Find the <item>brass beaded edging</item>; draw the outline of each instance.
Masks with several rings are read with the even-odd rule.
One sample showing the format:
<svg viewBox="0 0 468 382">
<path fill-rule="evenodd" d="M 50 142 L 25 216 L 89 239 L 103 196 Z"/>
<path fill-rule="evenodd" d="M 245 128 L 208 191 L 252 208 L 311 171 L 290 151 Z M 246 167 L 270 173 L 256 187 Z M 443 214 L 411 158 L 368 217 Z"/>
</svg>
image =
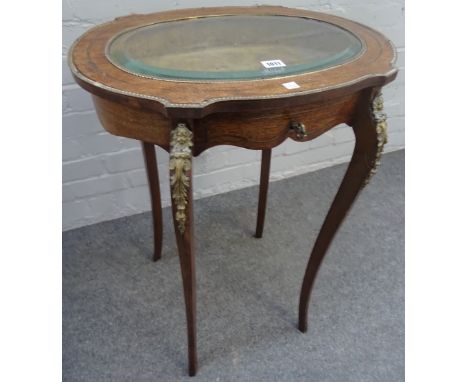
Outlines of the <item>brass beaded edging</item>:
<svg viewBox="0 0 468 382">
<path fill-rule="evenodd" d="M 271 99 L 278 99 L 291 98 L 298 96 L 314 94 L 334 90 L 353 85 L 373 77 L 384 76 L 391 76 L 399 70 L 397 68 L 393 68 L 389 71 L 385 73 L 375 73 L 362 76 L 350 81 L 335 85 L 325 86 L 321 88 L 313 89 L 305 91 L 282 94 L 255 96 L 250 97 L 248 96 L 217 97 L 202 101 L 198 103 L 173 103 L 162 97 L 147 95 L 130 91 L 120 90 L 93 80 L 91 80 L 77 71 L 75 67 L 71 66 L 73 74 L 78 78 L 87 83 L 101 89 L 111 92 L 111 93 L 134 97 L 142 99 L 157 101 L 167 108 L 172 108 L 176 107 L 181 108 L 187 108 L 204 107 L 223 101 L 234 101 L 238 100 L 247 101 Z"/>
<path fill-rule="evenodd" d="M 169 168 L 170 172 L 170 183 L 173 202 L 176 209 L 175 216 L 180 233 L 184 234 L 187 218 L 186 208 L 188 203 L 188 194 L 190 186 L 190 177 L 192 153 L 191 148 L 193 144 L 192 138 L 193 134 L 184 123 L 179 123 L 175 129 L 171 132 Z"/>
</svg>

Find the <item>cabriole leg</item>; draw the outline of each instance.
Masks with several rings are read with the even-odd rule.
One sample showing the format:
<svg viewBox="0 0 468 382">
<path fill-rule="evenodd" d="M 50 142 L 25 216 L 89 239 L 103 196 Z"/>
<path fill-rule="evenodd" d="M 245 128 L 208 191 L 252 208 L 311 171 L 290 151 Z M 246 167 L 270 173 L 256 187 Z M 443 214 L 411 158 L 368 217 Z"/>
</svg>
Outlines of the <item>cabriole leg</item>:
<svg viewBox="0 0 468 382">
<path fill-rule="evenodd" d="M 193 207 L 192 184 L 192 158 L 193 134 L 185 124 L 179 123 L 171 133 L 170 156 L 169 164 L 170 174 L 170 181 L 173 217 L 182 275 L 186 312 L 188 340 L 188 348 L 189 376 L 195 376 L 197 368 L 196 333 L 196 293 L 195 270 L 193 235 Z"/>
<path fill-rule="evenodd" d="M 159 179 L 156 154 L 154 145 L 146 142 L 141 141 L 142 147 L 150 192 L 152 211 L 153 225 L 154 247 L 153 260 L 156 261 L 161 258 L 162 242 L 163 229 L 162 212 Z"/>
<path fill-rule="evenodd" d="M 351 124 L 356 138 L 355 147 L 351 161 L 337 193 L 320 231 L 310 256 L 304 277 L 300 296 L 298 329 L 303 332 L 307 332 L 307 319 L 310 294 L 320 265 L 332 240 L 344 218 L 355 200 L 359 192 L 368 182 L 379 164 L 384 145 L 387 140 L 387 130 L 386 117 L 383 111 L 383 101 L 378 89 L 374 89 L 363 92 L 362 100 L 358 106 L 355 117 Z"/>
</svg>

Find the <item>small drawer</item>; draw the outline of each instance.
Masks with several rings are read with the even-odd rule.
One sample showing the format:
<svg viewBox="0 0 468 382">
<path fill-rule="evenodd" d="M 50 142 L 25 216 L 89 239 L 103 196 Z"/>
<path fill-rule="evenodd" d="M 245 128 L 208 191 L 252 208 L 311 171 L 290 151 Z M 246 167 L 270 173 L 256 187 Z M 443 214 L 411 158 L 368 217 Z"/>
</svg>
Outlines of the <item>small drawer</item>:
<svg viewBox="0 0 468 382">
<path fill-rule="evenodd" d="M 196 121 L 194 139 L 195 139 L 194 152 L 196 156 L 206 149 L 218 145 L 233 145 L 250 149 L 265 149 L 275 147 L 289 137 L 297 141 L 307 141 L 315 138 L 328 130 L 341 123 L 348 123 L 352 117 L 359 94 L 350 96 L 341 98 L 326 102 L 258 112 L 230 113 L 215 113 Z"/>
</svg>

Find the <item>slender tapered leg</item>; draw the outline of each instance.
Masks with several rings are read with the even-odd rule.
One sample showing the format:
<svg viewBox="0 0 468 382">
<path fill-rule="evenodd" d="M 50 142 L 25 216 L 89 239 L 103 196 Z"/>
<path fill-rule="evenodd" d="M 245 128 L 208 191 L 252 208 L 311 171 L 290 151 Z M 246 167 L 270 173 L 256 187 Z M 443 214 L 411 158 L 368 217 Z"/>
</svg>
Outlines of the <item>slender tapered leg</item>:
<svg viewBox="0 0 468 382">
<path fill-rule="evenodd" d="M 186 310 L 188 341 L 188 348 L 189 376 L 195 376 L 197 368 L 196 333 L 196 292 L 195 269 L 193 237 L 193 207 L 192 184 L 192 158 L 191 147 L 193 144 L 192 133 L 185 124 L 179 123 L 171 133 L 171 143 L 169 167 L 170 171 L 170 180 L 173 216 L 181 269 Z"/>
<path fill-rule="evenodd" d="M 386 118 L 383 112 L 383 101 L 377 89 L 369 89 L 364 92 L 355 117 L 351 124 L 356 138 L 355 148 L 351 161 L 337 193 L 320 231 L 310 256 L 303 281 L 300 297 L 299 308 L 299 318 L 298 329 L 303 332 L 307 332 L 307 324 L 308 308 L 311 291 L 320 265 L 334 236 L 361 189 L 366 185 L 378 166 L 383 147 L 386 142 Z"/>
<path fill-rule="evenodd" d="M 142 142 L 142 147 L 147 175 L 150 191 L 152 211 L 153 223 L 154 248 L 153 259 L 155 262 L 161 258 L 163 229 L 162 212 L 159 179 L 156 154 L 154 145 L 146 142 Z"/>
<path fill-rule="evenodd" d="M 261 169 L 260 181 L 259 196 L 256 231 L 255 238 L 262 238 L 265 217 L 266 209 L 269 180 L 271 157 L 272 149 L 266 149 L 262 150 Z"/>
</svg>

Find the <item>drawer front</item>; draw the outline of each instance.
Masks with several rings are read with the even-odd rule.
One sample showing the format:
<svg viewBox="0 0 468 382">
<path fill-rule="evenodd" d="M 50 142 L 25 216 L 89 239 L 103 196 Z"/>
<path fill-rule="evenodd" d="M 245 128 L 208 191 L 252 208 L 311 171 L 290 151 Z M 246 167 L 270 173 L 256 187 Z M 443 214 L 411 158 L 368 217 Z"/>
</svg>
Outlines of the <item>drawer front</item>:
<svg viewBox="0 0 468 382">
<path fill-rule="evenodd" d="M 197 155 L 206 149 L 218 145 L 232 145 L 252 149 L 263 149 L 275 147 L 284 141 L 288 137 L 297 141 L 308 141 L 315 138 L 340 123 L 350 123 L 359 95 L 353 95 L 322 103 L 263 111 L 259 113 L 254 112 L 234 113 L 216 113 L 195 121 L 194 148 L 194 154 Z"/>
</svg>

